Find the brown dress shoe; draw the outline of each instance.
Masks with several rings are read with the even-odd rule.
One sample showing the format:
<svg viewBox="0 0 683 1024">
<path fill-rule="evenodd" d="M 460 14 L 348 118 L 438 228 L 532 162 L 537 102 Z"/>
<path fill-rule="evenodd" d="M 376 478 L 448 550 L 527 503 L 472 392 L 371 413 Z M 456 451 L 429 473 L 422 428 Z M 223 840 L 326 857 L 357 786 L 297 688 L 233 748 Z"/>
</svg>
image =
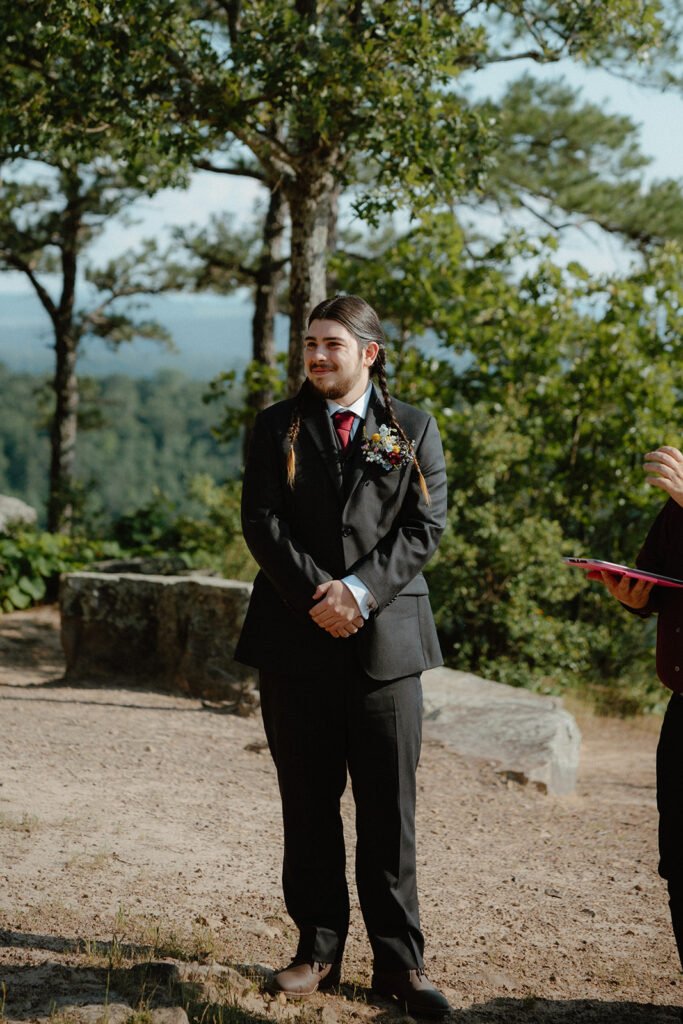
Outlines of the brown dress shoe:
<svg viewBox="0 0 683 1024">
<path fill-rule="evenodd" d="M 341 974 L 341 963 L 307 962 L 295 961 L 289 966 L 275 974 L 270 982 L 269 989 L 271 993 L 283 993 L 287 998 L 306 999 L 319 989 L 326 990 L 339 985 Z"/>
<path fill-rule="evenodd" d="M 440 1018 L 449 1013 L 452 1008 L 446 999 L 429 980 L 424 969 L 420 968 L 397 972 L 381 972 L 377 971 L 373 973 L 371 985 L 373 992 L 379 995 L 396 999 L 401 1007 L 411 1015 L 434 1018 Z"/>
</svg>

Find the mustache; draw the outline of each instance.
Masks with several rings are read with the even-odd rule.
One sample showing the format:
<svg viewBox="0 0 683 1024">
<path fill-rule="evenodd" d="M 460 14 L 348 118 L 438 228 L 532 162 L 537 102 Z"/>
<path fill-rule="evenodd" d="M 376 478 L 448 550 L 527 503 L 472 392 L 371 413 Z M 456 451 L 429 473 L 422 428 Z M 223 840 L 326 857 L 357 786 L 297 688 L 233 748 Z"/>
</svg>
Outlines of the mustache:
<svg viewBox="0 0 683 1024">
<path fill-rule="evenodd" d="M 310 370 L 319 369 L 335 369 L 335 365 L 331 363 L 321 362 L 310 363 Z"/>
</svg>

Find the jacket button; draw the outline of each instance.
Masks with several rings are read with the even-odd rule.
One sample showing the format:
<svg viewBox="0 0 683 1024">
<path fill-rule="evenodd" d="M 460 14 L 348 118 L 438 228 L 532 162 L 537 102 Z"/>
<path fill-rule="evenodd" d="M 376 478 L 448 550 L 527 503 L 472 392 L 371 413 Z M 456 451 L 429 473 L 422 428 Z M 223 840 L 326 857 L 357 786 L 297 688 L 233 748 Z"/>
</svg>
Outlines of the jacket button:
<svg viewBox="0 0 683 1024">
<path fill-rule="evenodd" d="M 675 631 L 677 634 L 680 633 L 680 626 L 678 627 L 676 627 Z"/>
<path fill-rule="evenodd" d="M 341 531 L 342 536 L 344 537 L 348 537 L 352 532 L 352 528 L 348 526 L 344 526 Z"/>
<path fill-rule="evenodd" d="M 680 671 L 680 666 L 676 665 L 675 667 L 675 671 L 678 672 Z"/>
</svg>

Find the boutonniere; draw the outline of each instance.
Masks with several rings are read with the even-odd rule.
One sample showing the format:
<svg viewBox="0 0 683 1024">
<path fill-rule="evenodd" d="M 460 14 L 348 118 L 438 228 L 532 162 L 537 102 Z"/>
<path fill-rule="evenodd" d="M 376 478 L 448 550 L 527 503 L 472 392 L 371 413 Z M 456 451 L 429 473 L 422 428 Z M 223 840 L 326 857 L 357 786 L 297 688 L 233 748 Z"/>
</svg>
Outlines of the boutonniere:
<svg viewBox="0 0 683 1024">
<path fill-rule="evenodd" d="M 363 431 L 363 442 L 361 446 L 366 461 L 378 464 L 387 471 L 407 465 L 414 460 L 413 452 L 410 446 L 400 437 L 395 429 L 382 424 L 377 432 L 368 437 L 364 426 Z"/>
</svg>

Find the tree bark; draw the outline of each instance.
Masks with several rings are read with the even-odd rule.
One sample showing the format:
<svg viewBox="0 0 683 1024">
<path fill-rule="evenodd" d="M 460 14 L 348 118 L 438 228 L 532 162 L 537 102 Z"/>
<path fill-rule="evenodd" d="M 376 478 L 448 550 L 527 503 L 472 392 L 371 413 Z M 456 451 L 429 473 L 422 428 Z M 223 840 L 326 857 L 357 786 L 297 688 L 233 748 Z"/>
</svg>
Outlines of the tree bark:
<svg viewBox="0 0 683 1024">
<path fill-rule="evenodd" d="M 254 316 L 252 321 L 253 335 L 252 359 L 271 369 L 275 367 L 275 351 L 274 326 L 278 303 L 278 290 L 282 280 L 283 265 L 282 256 L 282 239 L 286 209 L 286 203 L 280 189 L 275 187 L 271 192 L 263 233 L 264 247 L 255 276 L 256 283 Z M 262 410 L 273 402 L 272 388 L 262 392 L 255 392 L 250 403 L 258 410 Z"/>
<path fill-rule="evenodd" d="M 53 386 L 55 393 L 56 403 L 51 432 L 50 487 L 47 524 L 49 532 L 70 533 L 73 513 L 73 487 L 79 394 L 75 367 L 78 349 L 78 339 L 74 334 L 73 320 L 79 237 L 81 229 L 81 210 L 80 181 L 77 171 L 72 168 L 63 172 L 63 186 L 67 201 L 63 216 L 61 245 L 62 253 L 62 291 L 59 305 L 53 316 L 56 364 Z"/>
<path fill-rule="evenodd" d="M 290 323 L 287 389 L 289 395 L 296 394 L 304 377 L 303 346 L 308 316 L 315 305 L 326 297 L 326 262 L 330 198 L 334 189 L 334 179 L 327 171 L 319 175 L 305 179 L 300 174 L 287 185 L 287 193 L 291 222 L 290 293 Z"/>
<path fill-rule="evenodd" d="M 72 498 L 77 428 L 78 398 L 78 384 L 75 368 L 77 353 L 77 344 L 65 324 L 55 324 L 55 342 L 56 364 L 53 384 L 56 400 L 56 404 L 51 433 L 50 485 L 47 526 L 48 531 L 69 534 L 73 512 Z"/>
<path fill-rule="evenodd" d="M 327 250 L 331 255 L 337 251 L 339 239 L 338 228 L 339 206 L 340 186 L 337 183 L 330 194 L 328 208 L 328 229 Z M 328 295 L 332 295 L 338 291 L 339 283 L 337 275 L 328 273 L 326 279 L 326 290 Z"/>
<path fill-rule="evenodd" d="M 282 242 L 286 211 L 286 201 L 279 186 L 271 190 L 263 234 L 263 252 L 254 276 L 255 282 L 254 313 L 252 321 L 252 359 L 268 370 L 274 370 L 276 363 L 274 329 L 278 303 L 278 294 L 283 275 Z M 274 395 L 272 387 L 264 387 L 247 394 L 247 404 L 255 414 L 273 403 Z M 252 430 L 249 423 L 245 430 L 243 449 L 245 460 Z"/>
</svg>

